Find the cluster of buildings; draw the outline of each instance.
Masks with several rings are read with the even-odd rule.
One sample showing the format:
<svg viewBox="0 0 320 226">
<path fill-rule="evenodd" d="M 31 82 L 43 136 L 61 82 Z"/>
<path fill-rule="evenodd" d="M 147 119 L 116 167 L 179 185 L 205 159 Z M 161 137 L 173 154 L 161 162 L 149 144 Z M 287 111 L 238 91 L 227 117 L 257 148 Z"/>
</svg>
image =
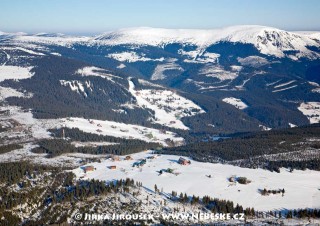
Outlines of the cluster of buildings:
<svg viewBox="0 0 320 226">
<path fill-rule="evenodd" d="M 141 159 L 136 162 L 133 163 L 132 167 L 140 167 L 144 166 L 147 162 L 147 159 L 154 159 L 158 156 L 156 155 L 151 155 L 144 159 Z M 96 168 L 95 167 L 91 165 L 86 165 L 88 166 L 82 166 L 81 168 L 85 174 L 86 173 L 91 172 L 96 170 Z M 190 165 L 191 163 L 191 161 L 182 157 L 180 157 L 178 161 L 178 164 L 183 165 Z M 120 157 L 116 155 L 113 155 L 110 157 L 113 162 L 120 161 Z M 123 160 L 128 161 L 133 160 L 133 159 L 130 155 L 123 157 Z M 117 168 L 117 166 L 115 165 L 111 165 L 106 168 L 109 168 L 111 170 L 116 170 Z"/>
</svg>

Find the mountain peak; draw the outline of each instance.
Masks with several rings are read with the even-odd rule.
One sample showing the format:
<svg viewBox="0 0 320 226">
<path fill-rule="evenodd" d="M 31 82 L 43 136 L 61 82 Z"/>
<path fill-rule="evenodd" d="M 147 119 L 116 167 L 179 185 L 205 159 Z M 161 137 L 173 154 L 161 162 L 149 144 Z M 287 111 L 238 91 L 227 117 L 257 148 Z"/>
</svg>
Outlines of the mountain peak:
<svg viewBox="0 0 320 226">
<path fill-rule="evenodd" d="M 294 51 L 301 55 L 298 56 L 318 57 L 311 51 L 306 46 L 319 46 L 318 42 L 307 35 L 285 31 L 276 28 L 256 25 L 242 25 L 240 26 L 234 26 L 216 29 L 169 29 L 144 27 L 120 29 L 116 31 L 108 32 L 93 38 L 92 41 L 104 45 L 120 45 L 124 44 L 160 46 L 173 43 L 189 44 L 198 46 L 200 48 L 204 48 L 219 42 L 227 42 L 252 44 L 262 53 L 268 55 L 273 55 L 277 57 L 284 57 L 286 51 Z"/>
</svg>

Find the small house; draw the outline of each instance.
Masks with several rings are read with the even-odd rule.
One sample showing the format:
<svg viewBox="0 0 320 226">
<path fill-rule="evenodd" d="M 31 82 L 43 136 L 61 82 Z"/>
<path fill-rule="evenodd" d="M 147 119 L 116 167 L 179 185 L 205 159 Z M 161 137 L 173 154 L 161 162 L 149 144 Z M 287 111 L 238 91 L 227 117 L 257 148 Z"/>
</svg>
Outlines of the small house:
<svg viewBox="0 0 320 226">
<path fill-rule="evenodd" d="M 190 165 L 191 163 L 191 161 L 183 158 L 181 156 L 178 161 L 179 164 L 184 165 Z"/>
<path fill-rule="evenodd" d="M 114 164 L 113 166 L 109 166 L 109 169 L 114 170 L 116 169 L 116 166 Z"/>
<path fill-rule="evenodd" d="M 102 125 L 101 124 L 97 124 L 98 127 L 102 127 Z"/>
<path fill-rule="evenodd" d="M 133 158 L 129 155 L 125 157 L 125 160 L 133 160 Z"/>
<path fill-rule="evenodd" d="M 94 166 L 85 166 L 82 168 L 85 173 L 90 172 L 95 170 Z"/>
<path fill-rule="evenodd" d="M 114 155 L 110 158 L 112 158 L 112 161 L 120 161 L 120 160 L 119 156 Z"/>
</svg>

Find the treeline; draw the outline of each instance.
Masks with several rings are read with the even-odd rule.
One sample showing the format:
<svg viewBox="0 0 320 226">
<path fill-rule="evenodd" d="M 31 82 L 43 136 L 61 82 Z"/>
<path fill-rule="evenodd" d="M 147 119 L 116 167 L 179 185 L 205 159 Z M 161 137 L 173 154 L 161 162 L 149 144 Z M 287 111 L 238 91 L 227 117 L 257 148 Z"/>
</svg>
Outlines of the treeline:
<svg viewBox="0 0 320 226">
<path fill-rule="evenodd" d="M 7 144 L 9 145 L 0 146 L 0 154 L 3 154 L 14 150 L 23 148 L 23 146 L 18 144 Z"/>
<path fill-rule="evenodd" d="M 135 139 L 127 139 L 119 137 L 115 137 L 106 135 L 97 134 L 84 132 L 77 128 L 71 128 L 63 127 L 65 128 L 55 129 L 51 129 L 47 131 L 51 132 L 52 136 L 56 138 L 62 138 L 62 129 L 64 129 L 66 139 L 67 137 L 69 141 L 91 142 L 107 142 L 125 144 L 129 143 L 133 141 L 140 141 L 144 143 L 143 141 Z M 184 131 L 176 129 L 171 128 L 171 129 L 157 125 L 154 125 L 154 128 L 167 130 L 167 129 L 180 135 L 190 142 L 195 142 L 204 137 L 203 134 L 192 134 L 188 131 Z M 197 136 L 198 138 L 194 137 Z"/>
<path fill-rule="evenodd" d="M 71 140 L 55 139 L 46 139 L 38 141 L 38 147 L 32 149 L 32 152 L 37 153 L 46 153 L 48 157 L 55 157 L 65 153 L 74 153 L 97 154 L 109 154 L 124 155 L 136 153 L 144 150 L 151 149 L 156 149 L 161 145 L 157 143 L 150 143 L 139 140 L 133 139 L 123 139 L 119 138 L 96 135 L 87 133 L 83 133 L 76 129 L 67 129 L 66 132 L 66 136 L 71 137 Z M 102 142 L 108 142 L 119 143 L 119 144 L 100 146 L 95 147 L 91 146 L 83 147 L 76 147 L 70 143 L 74 139 L 78 139 L 83 142 L 91 141 Z"/>
<path fill-rule="evenodd" d="M 17 183 L 23 178 L 26 176 L 30 178 L 31 178 L 36 174 L 41 174 L 46 171 L 56 171 L 59 169 L 52 167 L 44 165 L 36 165 L 26 161 L 21 161 L 23 162 L 8 162 L 0 163 L 0 182 L 5 184 L 8 186 L 13 185 L 11 184 Z M 59 168 L 60 171 L 62 169 L 60 168 Z"/>
<path fill-rule="evenodd" d="M 314 218 L 320 218 L 320 209 L 309 209 L 305 208 L 307 209 L 296 209 L 284 211 L 270 211 L 265 213 L 257 212 L 256 215 L 258 217 L 266 217 L 264 216 L 268 215 L 269 219 L 271 215 L 271 217 L 283 219 L 283 218 L 290 219 L 302 219 L 309 218 L 307 219 Z"/>
<path fill-rule="evenodd" d="M 26 90 L 34 94 L 28 99 L 16 97 L 7 98 L 8 102 L 13 105 L 17 105 L 27 109 L 33 109 L 33 113 L 36 118 L 51 118 L 78 117 L 91 118 L 136 124 L 145 124 L 150 116 L 149 112 L 140 108 L 126 108 L 121 106 L 127 103 L 134 103 L 132 96 L 126 87 L 128 83 L 126 79 L 113 78 L 114 82 L 104 78 L 95 76 L 85 77 L 75 74 L 77 70 L 89 65 L 83 62 L 62 57 L 47 56 L 42 58 L 33 59 L 32 65 L 37 65 L 37 67 L 33 68 L 34 76 L 19 82 L 6 80 L 4 84 L 13 88 Z M 79 81 L 83 84 L 84 93 L 80 92 L 72 91 L 70 87 L 61 85 L 60 80 L 65 80 L 70 81 L 74 80 Z M 126 110 L 126 114 L 120 114 L 112 109 L 121 109 Z M 86 81 L 90 81 L 91 86 L 87 88 Z"/>
<path fill-rule="evenodd" d="M 235 204 L 231 201 L 225 200 L 221 200 L 217 198 L 212 198 L 209 196 L 205 196 L 201 198 L 198 196 L 189 196 L 185 193 L 181 193 L 178 197 L 177 192 L 173 191 L 172 190 L 171 196 L 171 200 L 180 202 L 184 204 L 189 204 L 193 205 L 198 204 L 202 205 L 207 209 L 214 213 L 229 213 L 233 214 L 238 213 L 244 213 L 248 216 L 254 216 L 255 212 L 253 208 L 249 208 L 245 209 L 240 205 L 239 204 L 233 205 Z"/>
<path fill-rule="evenodd" d="M 21 219 L 17 216 L 11 210 L 17 206 L 29 202 L 33 202 L 38 203 L 36 201 L 39 197 L 39 195 L 43 193 L 43 189 L 34 189 L 28 190 L 30 187 L 30 182 L 37 179 L 46 173 L 51 173 L 51 175 L 55 175 L 64 168 L 58 168 L 42 165 L 36 165 L 26 161 L 23 162 L 16 162 L 0 163 L 0 183 L 5 186 L 0 187 L 0 225 L 18 225 L 21 223 Z M 16 185 L 20 188 L 18 190 L 12 189 L 12 185 Z M 27 190 L 22 190 L 27 187 Z"/>
<path fill-rule="evenodd" d="M 106 195 L 110 193 L 116 193 L 121 192 L 124 190 L 128 190 L 129 186 L 130 187 L 136 186 L 134 180 L 129 178 L 121 180 L 121 179 L 108 184 L 103 181 L 96 180 L 92 179 L 89 181 L 81 181 L 83 180 L 78 181 L 74 184 L 70 184 L 67 188 L 66 186 L 60 191 L 54 191 L 52 190 L 44 201 L 46 205 L 48 205 L 53 202 L 54 203 L 58 203 L 74 201 L 74 202 L 79 201 L 84 201 L 88 198 L 94 196 L 101 196 Z"/>
<path fill-rule="evenodd" d="M 296 210 L 292 210 L 288 211 L 285 217 L 290 219 L 291 218 L 320 218 L 320 209 L 300 209 Z"/>
<path fill-rule="evenodd" d="M 198 142 L 177 147 L 164 148 L 160 153 L 167 154 L 171 154 L 188 156 L 198 161 L 215 162 L 241 161 L 246 160 L 250 161 L 253 157 L 282 153 L 286 153 L 299 150 L 305 150 L 309 148 L 317 149 L 320 144 L 315 141 L 308 140 L 315 137 L 320 137 L 320 124 L 310 126 L 307 126 L 299 128 L 286 129 L 264 132 L 237 134 L 227 139 L 221 139 L 217 141 Z M 264 166 L 270 170 L 277 169 L 280 167 L 288 167 L 298 169 L 310 169 L 319 170 L 319 159 L 304 160 L 294 159 L 289 161 L 264 160 L 268 162 Z"/>
<path fill-rule="evenodd" d="M 320 159 L 312 159 L 310 160 L 285 160 L 273 161 L 269 161 L 265 168 L 269 169 L 271 171 L 281 172 L 279 170 L 279 168 L 286 168 L 300 170 L 304 170 L 308 169 L 312 170 L 316 170 L 320 171 Z"/>
</svg>

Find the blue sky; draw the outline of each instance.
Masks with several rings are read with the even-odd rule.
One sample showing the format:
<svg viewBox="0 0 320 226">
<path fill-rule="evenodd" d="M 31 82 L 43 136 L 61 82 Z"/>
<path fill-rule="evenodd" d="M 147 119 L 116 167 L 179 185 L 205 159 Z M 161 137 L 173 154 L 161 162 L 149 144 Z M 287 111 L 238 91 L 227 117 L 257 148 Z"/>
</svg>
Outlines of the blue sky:
<svg viewBox="0 0 320 226">
<path fill-rule="evenodd" d="M 288 30 L 320 30 L 320 0 L 164 0 L 160 1 L 152 0 L 0 0 L 0 31 L 13 32 L 22 31 L 31 33 L 40 32 L 54 32 L 86 34 L 92 34 L 121 28 L 145 26 L 152 27 L 175 28 L 216 28 L 228 26 L 250 24 L 270 26 Z"/>
</svg>

